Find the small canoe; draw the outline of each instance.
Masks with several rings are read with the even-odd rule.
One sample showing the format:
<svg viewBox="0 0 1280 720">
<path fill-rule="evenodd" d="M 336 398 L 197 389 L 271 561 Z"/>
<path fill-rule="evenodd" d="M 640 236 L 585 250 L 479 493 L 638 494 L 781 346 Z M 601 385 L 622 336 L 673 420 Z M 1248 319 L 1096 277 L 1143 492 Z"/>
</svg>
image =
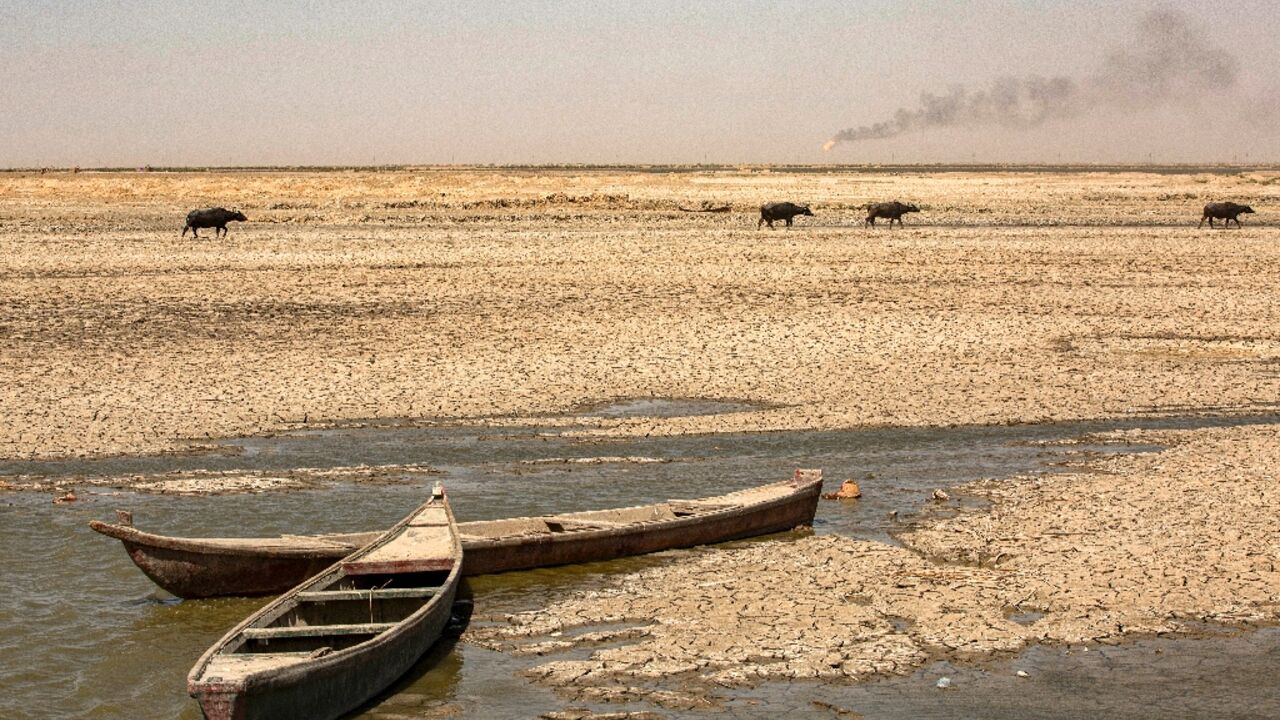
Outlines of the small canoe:
<svg viewBox="0 0 1280 720">
<path fill-rule="evenodd" d="M 465 554 L 464 576 L 604 560 L 683 547 L 711 544 L 789 530 L 813 521 L 822 484 L 821 470 L 797 470 L 791 479 L 722 495 L 694 500 L 672 500 L 657 504 L 553 515 L 458 523 Z M 182 598 L 276 594 L 285 591 L 376 537 L 377 532 L 264 538 L 183 538 L 149 534 L 132 527 L 132 516 L 122 511 L 117 525 L 94 521 L 89 525 L 99 533 L 121 540 L 134 563 L 163 589 Z"/>
<path fill-rule="evenodd" d="M 438 486 L 429 500 L 384 534 L 249 616 L 205 652 L 188 675 L 188 688 L 208 720 L 320 720 L 339 717 L 367 702 L 405 673 L 437 641 L 449 618 L 461 572 L 463 552 L 453 516 L 442 488 Z"/>
</svg>

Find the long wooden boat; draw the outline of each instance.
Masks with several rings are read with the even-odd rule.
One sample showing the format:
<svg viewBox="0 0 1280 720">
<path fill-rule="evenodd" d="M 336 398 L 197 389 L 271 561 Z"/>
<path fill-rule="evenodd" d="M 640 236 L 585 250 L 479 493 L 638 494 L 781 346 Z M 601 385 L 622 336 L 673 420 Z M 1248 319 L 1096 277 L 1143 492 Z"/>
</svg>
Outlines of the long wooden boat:
<svg viewBox="0 0 1280 720">
<path fill-rule="evenodd" d="M 674 500 L 650 505 L 542 516 L 458 523 L 465 555 L 463 574 L 474 575 L 603 560 L 670 549 L 716 543 L 788 530 L 813 521 L 822 483 L 821 470 L 797 470 L 792 479 L 722 495 L 694 500 Z M 94 521 L 89 525 L 99 533 L 121 540 L 134 563 L 164 590 L 183 598 L 274 594 L 288 589 L 376 537 L 377 532 L 264 538 L 189 538 L 155 535 L 133 528 L 130 514 L 122 513 L 117 525 Z"/>
<path fill-rule="evenodd" d="M 442 488 L 437 487 L 429 500 L 384 534 L 249 616 L 205 652 L 188 675 L 188 692 L 197 699 L 207 720 L 322 720 L 339 717 L 371 699 L 405 673 L 435 643 L 448 620 L 461 574 L 463 554 L 457 527 Z"/>
</svg>

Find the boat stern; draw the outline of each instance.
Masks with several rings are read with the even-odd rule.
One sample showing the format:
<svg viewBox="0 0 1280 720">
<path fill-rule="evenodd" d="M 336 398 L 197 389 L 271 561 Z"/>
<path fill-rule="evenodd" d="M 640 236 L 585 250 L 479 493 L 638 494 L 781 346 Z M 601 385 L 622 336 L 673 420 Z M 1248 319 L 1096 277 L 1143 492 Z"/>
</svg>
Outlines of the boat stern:
<svg viewBox="0 0 1280 720">
<path fill-rule="evenodd" d="M 209 680 L 188 680 L 188 693 L 197 700 L 205 720 L 243 720 L 247 718 L 246 705 L 243 701 L 244 685 L 234 681 L 228 682 L 215 677 Z"/>
</svg>

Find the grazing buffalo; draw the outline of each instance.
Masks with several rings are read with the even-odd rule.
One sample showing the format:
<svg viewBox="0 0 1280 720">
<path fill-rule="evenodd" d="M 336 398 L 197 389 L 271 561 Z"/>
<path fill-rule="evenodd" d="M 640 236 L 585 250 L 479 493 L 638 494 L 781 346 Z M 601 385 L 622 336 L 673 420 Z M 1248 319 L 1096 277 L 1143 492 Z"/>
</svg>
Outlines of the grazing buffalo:
<svg viewBox="0 0 1280 720">
<path fill-rule="evenodd" d="M 891 229 L 895 220 L 902 226 L 902 216 L 907 213 L 914 212 L 919 212 L 919 208 L 912 204 L 905 204 L 895 201 L 893 202 L 873 204 L 867 206 L 868 214 L 864 222 L 864 226 L 875 227 L 877 218 L 889 218 Z"/>
<path fill-rule="evenodd" d="M 193 236 L 198 238 L 198 228 L 215 228 L 215 236 L 216 238 L 220 229 L 223 234 L 227 233 L 227 223 L 233 221 L 247 221 L 246 216 L 237 210 L 227 210 L 223 208 L 208 208 L 210 209 L 193 210 L 187 216 L 182 235 L 184 236 L 189 228 L 192 232 Z"/>
<path fill-rule="evenodd" d="M 1251 214 L 1255 212 L 1250 206 L 1229 202 L 1221 202 L 1219 203 L 1210 203 L 1204 206 L 1202 218 L 1198 227 L 1202 227 L 1205 221 L 1208 220 L 1210 227 L 1214 227 L 1214 219 L 1224 220 L 1224 226 L 1228 228 L 1233 220 L 1239 228 L 1241 223 L 1237 217 L 1241 214 Z"/>
<path fill-rule="evenodd" d="M 788 202 L 769 203 L 760 207 L 761 216 L 757 226 L 758 230 L 765 222 L 772 229 L 774 220 L 785 220 L 786 227 L 792 226 L 795 215 L 814 216 L 808 206 L 803 206 Z"/>
</svg>

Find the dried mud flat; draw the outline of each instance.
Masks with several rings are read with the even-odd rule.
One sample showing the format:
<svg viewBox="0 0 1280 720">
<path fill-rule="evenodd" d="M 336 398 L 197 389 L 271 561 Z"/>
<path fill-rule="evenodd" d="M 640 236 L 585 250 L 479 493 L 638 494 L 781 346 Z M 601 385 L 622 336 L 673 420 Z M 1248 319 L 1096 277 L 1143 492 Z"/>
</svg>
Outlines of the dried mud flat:
<svg viewBox="0 0 1280 720">
<path fill-rule="evenodd" d="M 0 475 L 0 491 L 20 491 L 51 492 L 60 497 L 72 487 L 108 488 L 139 493 L 171 495 L 194 495 L 248 494 L 317 488 L 338 483 L 387 484 L 404 482 L 409 478 L 441 474 L 441 470 L 420 464 L 381 464 L 311 468 L 294 468 L 276 471 L 254 470 L 178 470 L 161 473 L 134 473 L 113 475 L 57 476 Z"/>
<path fill-rule="evenodd" d="M 1126 637 L 1195 631 L 1203 623 L 1250 625 L 1275 622 L 1280 615 L 1280 530 L 1274 518 L 1280 499 L 1274 468 L 1280 467 L 1275 425 L 1190 432 L 1126 433 L 1126 439 L 1171 444 L 1166 452 L 1110 458 L 1086 472 L 999 483 L 978 483 L 964 489 L 992 499 L 992 508 L 933 521 L 902 535 L 903 547 L 836 536 L 813 536 L 779 546 L 775 541 L 692 553 L 688 559 L 621 577 L 601 590 L 575 592 L 533 612 L 475 618 L 466 640 L 495 650 L 547 657 L 527 674 L 577 700 L 643 700 L 674 709 L 714 706 L 721 689 L 772 680 L 810 679 L 852 681 L 913 672 L 932 660 L 974 660 L 1016 652 L 1036 641 L 1071 646 L 1118 643 Z M 594 649 L 586 658 L 556 659 L 557 654 Z"/>
<path fill-rule="evenodd" d="M 376 418 L 437 418 L 497 425 L 560 414 L 592 436 L 1071 420 L 1136 413 L 1248 413 L 1280 402 L 1279 237 L 1268 214 L 1280 195 L 1277 173 L 792 173 L 746 170 L 692 172 L 484 170 L 473 171 L 0 175 L 0 458 L 175 452 L 214 438 Z M 1268 622 L 1280 600 L 1276 427 L 1257 426 L 1159 435 L 1174 446 L 1165 453 L 1115 459 L 1076 474 L 972 488 L 994 500 L 990 510 L 927 521 L 896 546 L 832 537 L 704 551 L 532 614 L 476 624 L 469 640 L 523 653 L 601 646 L 592 655 L 539 664 L 542 680 L 592 700 L 644 697 L 666 707 L 697 706 L 706 696 L 683 686 L 732 685 L 767 678 L 860 678 L 909 671 L 931 657 L 1012 652 L 1030 642 L 1112 642 L 1132 633 L 1177 631 L 1188 621 Z M 742 401 L 760 409 L 685 417 L 574 417 L 572 410 L 614 400 L 657 396 Z M 252 220 L 219 240 L 179 238 L 184 212 L 207 205 L 239 206 Z M 859 204 L 897 198 L 921 205 L 904 230 L 863 230 Z M 813 203 L 816 214 L 790 230 L 756 231 L 755 206 L 782 199 Z M 1239 231 L 1196 230 L 1201 205 L 1229 198 L 1260 208 Z M 635 618 L 617 635 L 572 629 Z M 730 205 L 731 213 L 683 213 L 701 205 Z"/>
<path fill-rule="evenodd" d="M 767 410 L 681 418 L 585 418 L 597 433 L 632 434 L 1058 420 L 1121 415 L 1135 410 L 1244 409 L 1277 399 L 1280 338 L 1275 324 L 1280 251 L 1266 211 L 1280 195 L 1276 174 L 786 173 L 735 171 L 676 173 L 492 171 L 488 172 L 0 174 L 0 417 L 0 458 L 179 450 L 190 439 L 259 434 L 310 423 L 396 417 L 487 418 L 557 413 L 610 400 L 656 396 L 749 401 Z M 186 209 L 213 204 L 240 207 L 252 219 L 218 240 L 178 237 Z M 1240 231 L 1195 230 L 1202 202 L 1227 196 L 1262 208 Z M 863 230 L 859 204 L 896 196 L 922 205 L 905 230 Z M 813 203 L 818 217 L 800 219 L 791 231 L 755 230 L 759 201 L 786 198 Z M 680 212 L 702 202 L 733 207 L 727 215 Z"/>
</svg>

